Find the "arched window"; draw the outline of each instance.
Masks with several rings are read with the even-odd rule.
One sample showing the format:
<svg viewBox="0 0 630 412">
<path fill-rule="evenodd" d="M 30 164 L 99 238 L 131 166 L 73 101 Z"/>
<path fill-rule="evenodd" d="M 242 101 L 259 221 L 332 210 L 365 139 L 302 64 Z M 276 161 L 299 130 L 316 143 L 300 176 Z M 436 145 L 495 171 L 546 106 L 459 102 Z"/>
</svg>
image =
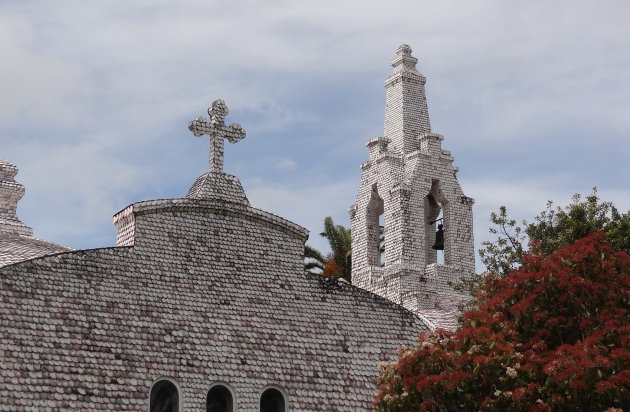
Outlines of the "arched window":
<svg viewBox="0 0 630 412">
<path fill-rule="evenodd" d="M 260 401 L 260 412 L 286 412 L 286 407 L 285 400 L 284 396 L 280 390 L 273 388 L 268 388 L 262 393 Z"/>
<path fill-rule="evenodd" d="M 174 383 L 166 379 L 162 379 L 155 383 L 151 389 L 150 398 L 150 412 L 179 412 L 179 397 L 178 390 Z"/>
<path fill-rule="evenodd" d="M 226 387 L 222 385 L 214 385 L 208 392 L 206 406 L 206 412 L 233 412 L 233 399 L 231 391 Z"/>
</svg>

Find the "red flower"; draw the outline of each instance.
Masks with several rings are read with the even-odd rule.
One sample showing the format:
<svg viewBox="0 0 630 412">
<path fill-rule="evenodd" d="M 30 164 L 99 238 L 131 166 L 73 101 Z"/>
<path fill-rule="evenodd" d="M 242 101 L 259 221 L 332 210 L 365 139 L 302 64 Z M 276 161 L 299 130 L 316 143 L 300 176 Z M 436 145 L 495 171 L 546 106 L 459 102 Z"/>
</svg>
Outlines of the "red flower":
<svg viewBox="0 0 630 412">
<path fill-rule="evenodd" d="M 528 256 L 523 259 L 523 266 L 503 279 L 487 278 L 485 288 L 478 296 L 478 310 L 465 313 L 461 329 L 455 333 L 422 334 L 417 349 L 400 352 L 398 363 L 385 370 L 379 380 L 379 393 L 374 403 L 378 410 L 529 410 L 533 411 L 562 410 L 601 410 L 620 406 L 630 393 L 630 282 L 630 256 L 621 252 L 613 253 L 602 233 L 594 233 L 548 256 Z"/>
</svg>

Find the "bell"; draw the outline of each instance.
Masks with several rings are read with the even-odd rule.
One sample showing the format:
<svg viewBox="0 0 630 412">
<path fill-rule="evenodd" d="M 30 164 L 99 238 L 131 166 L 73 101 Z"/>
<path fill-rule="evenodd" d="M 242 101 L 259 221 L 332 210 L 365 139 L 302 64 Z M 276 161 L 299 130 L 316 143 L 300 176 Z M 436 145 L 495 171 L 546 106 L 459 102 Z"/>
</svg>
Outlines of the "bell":
<svg viewBox="0 0 630 412">
<path fill-rule="evenodd" d="M 444 250 L 444 236 L 443 225 L 439 223 L 437 233 L 436 231 L 435 243 L 432 248 L 435 250 Z"/>
</svg>

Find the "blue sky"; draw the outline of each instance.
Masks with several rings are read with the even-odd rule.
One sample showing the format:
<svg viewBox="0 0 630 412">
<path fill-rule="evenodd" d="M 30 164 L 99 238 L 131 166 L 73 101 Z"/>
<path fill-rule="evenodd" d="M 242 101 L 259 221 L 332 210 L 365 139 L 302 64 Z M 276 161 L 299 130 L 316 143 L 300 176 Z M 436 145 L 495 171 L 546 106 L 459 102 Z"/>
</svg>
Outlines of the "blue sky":
<svg viewBox="0 0 630 412">
<path fill-rule="evenodd" d="M 116 240 L 111 215 L 132 202 L 149 199 L 183 197 L 197 176 L 208 170 L 208 141 L 187 131 L 187 122 L 203 114 L 214 99 L 223 97 L 231 111 L 226 122 L 238 122 L 247 130 L 247 138 L 235 145 L 226 143 L 225 171 L 239 177 L 253 206 L 281 215 L 311 230 L 311 244 L 322 249 L 325 244 L 318 235 L 325 215 L 344 225 L 349 224 L 347 209 L 354 202 L 360 174 L 359 164 L 367 159 L 366 139 L 383 134 L 384 81 L 391 71 L 390 63 L 399 44 L 410 44 L 427 80 L 427 94 L 433 131 L 445 135 L 443 147 L 453 153 L 464 192 L 475 199 L 475 242 L 488 239 L 488 215 L 504 204 L 515 218 L 533 218 L 550 199 L 565 205 L 574 192 L 587 193 L 596 185 L 603 200 L 611 200 L 623 211 L 630 209 L 630 24 L 630 3 L 623 1 L 474 1 L 224 1 L 96 0 L 16 1 L 0 0 L 0 135 L 3 158 L 19 166 L 18 180 L 28 189 L 18 208 L 18 217 L 35 230 L 35 236 L 77 248 L 111 246 Z"/>
</svg>

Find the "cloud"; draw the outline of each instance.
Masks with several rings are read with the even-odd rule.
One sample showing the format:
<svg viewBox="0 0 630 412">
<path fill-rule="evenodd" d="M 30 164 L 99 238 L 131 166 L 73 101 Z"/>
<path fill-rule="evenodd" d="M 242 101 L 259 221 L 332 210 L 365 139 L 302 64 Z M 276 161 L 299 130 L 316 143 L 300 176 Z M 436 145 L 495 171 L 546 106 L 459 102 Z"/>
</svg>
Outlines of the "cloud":
<svg viewBox="0 0 630 412">
<path fill-rule="evenodd" d="M 3 129 L 10 125 L 21 128 L 46 128 L 60 126 L 77 121 L 82 115 L 82 103 L 86 96 L 87 87 L 85 74 L 80 65 L 37 50 L 34 43 L 38 40 L 36 30 L 26 19 L 18 15 L 6 14 L 0 17 L 0 49 L 3 55 L 3 62 L 0 67 L 0 120 Z"/>
<path fill-rule="evenodd" d="M 74 246 L 78 243 L 85 242 L 91 247 L 113 245 L 115 238 L 105 239 L 102 234 L 112 235 L 112 214 L 126 206 L 126 197 L 137 189 L 146 173 L 142 168 L 130 166 L 117 160 L 108 153 L 106 147 L 95 145 L 91 142 L 77 145 L 62 145 L 46 146 L 24 145 L 22 156 L 30 160 L 28 168 L 20 167 L 20 172 L 16 179 L 26 187 L 26 194 L 18 207 L 19 216 L 24 223 L 34 228 L 35 236 Z M 95 230 L 102 230 L 101 235 L 96 235 Z"/>
<path fill-rule="evenodd" d="M 285 159 L 279 159 L 276 163 L 276 167 L 280 170 L 286 171 L 295 170 L 297 166 L 297 164 L 294 160 L 283 158 Z"/>
<path fill-rule="evenodd" d="M 110 217 L 121 205 L 148 198 L 181 196 L 207 165 L 207 144 L 192 138 L 185 125 L 204 112 L 214 98 L 225 98 L 231 112 L 227 122 L 240 122 L 249 134 L 247 140 L 226 149 L 226 169 L 235 168 L 255 206 L 270 210 L 308 227 L 316 240 L 324 217 L 330 215 L 347 225 L 347 207 L 353 202 L 358 184 L 359 164 L 366 159 L 365 140 L 382 133 L 384 84 L 397 45 L 409 42 L 420 61 L 419 68 L 427 77 L 428 104 L 434 130 L 446 136 L 445 144 L 462 170 L 464 192 L 478 200 L 475 207 L 477 240 L 484 237 L 489 213 L 505 202 L 514 213 L 530 218 L 542 209 L 548 199 L 567 201 L 573 192 L 588 192 L 594 183 L 617 196 L 627 184 L 623 177 L 629 175 L 627 135 L 630 115 L 629 27 L 625 20 L 630 4 L 613 0 L 604 5 L 581 1 L 510 3 L 488 0 L 465 6 L 456 1 L 433 2 L 391 1 L 323 1 L 305 5 L 299 2 L 122 0 L 94 1 L 65 0 L 33 2 L 4 2 L 0 8 L 0 45 L 4 58 L 0 73 L 0 138 L 5 158 L 17 164 L 28 183 L 24 209 L 36 230 L 53 240 L 72 231 L 82 241 L 111 229 Z M 36 206 L 46 205 L 47 217 L 38 217 Z M 82 224 L 72 226 L 69 209 Z"/>
<path fill-rule="evenodd" d="M 319 120 L 316 115 L 303 109 L 294 107 L 272 100 L 267 101 L 247 102 L 240 107 L 247 119 L 252 124 L 249 128 L 251 134 L 261 134 L 285 131 L 291 126 L 295 126 L 301 123 L 314 124 Z"/>
<path fill-rule="evenodd" d="M 335 223 L 349 227 L 349 216 L 347 210 L 354 201 L 359 181 L 339 181 L 335 183 L 326 183 L 300 188 L 283 186 L 259 180 L 253 183 L 247 190 L 247 194 L 252 206 L 276 214 L 307 228 L 311 232 L 307 243 L 323 251 L 329 250 L 327 242 L 319 234 L 323 229 L 323 221 L 326 216 L 332 216 Z"/>
</svg>

